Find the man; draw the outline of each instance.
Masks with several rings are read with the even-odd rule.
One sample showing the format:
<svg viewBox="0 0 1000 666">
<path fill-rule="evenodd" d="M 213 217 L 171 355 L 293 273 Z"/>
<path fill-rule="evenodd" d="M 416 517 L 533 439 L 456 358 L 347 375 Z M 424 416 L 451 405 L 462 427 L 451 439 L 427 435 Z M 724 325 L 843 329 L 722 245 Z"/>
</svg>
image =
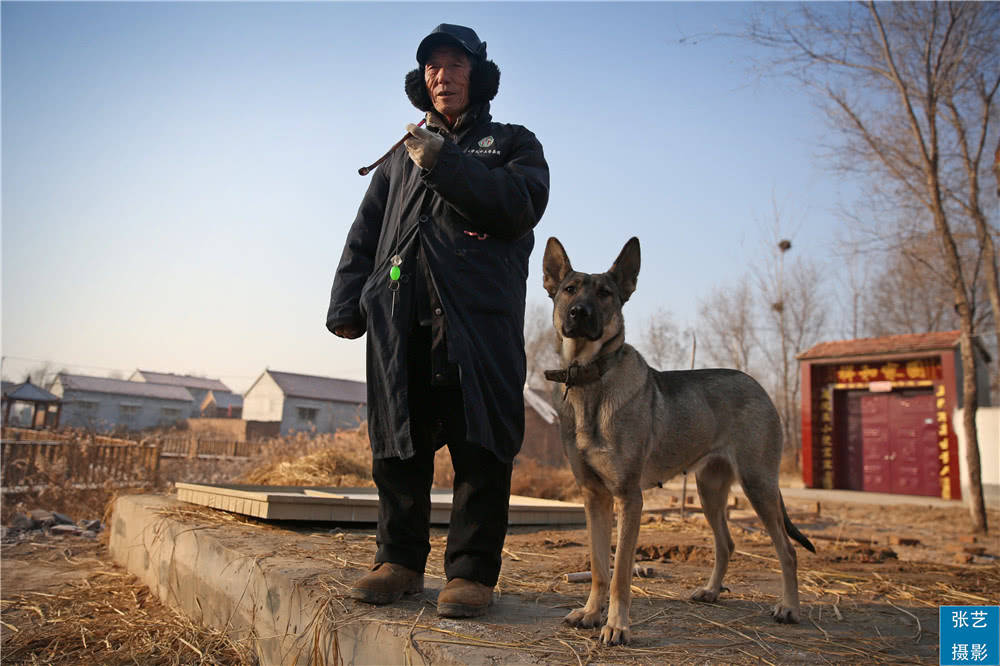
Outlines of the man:
<svg viewBox="0 0 1000 666">
<path fill-rule="evenodd" d="M 380 605 L 423 590 L 423 573 L 429 549 L 430 492 L 435 451 L 447 443 L 455 469 L 454 496 L 445 560 L 447 583 L 437 599 L 440 616 L 465 617 L 483 614 L 492 601 L 507 525 L 512 462 L 522 443 L 524 427 L 523 387 L 525 379 L 523 327 L 528 259 L 534 243 L 533 231 L 547 206 L 549 179 L 542 146 L 525 127 L 491 122 L 489 103 L 498 91 L 500 69 L 486 57 L 486 46 L 470 28 L 442 23 L 417 48 L 418 68 L 406 75 L 405 90 L 412 104 L 426 113 L 427 129 L 408 125 L 409 138 L 376 171 L 348 236 L 333 285 L 326 326 L 339 337 L 356 338 L 366 332 L 369 433 L 373 452 L 373 474 L 380 500 L 375 567 L 354 585 L 352 597 Z"/>
</svg>

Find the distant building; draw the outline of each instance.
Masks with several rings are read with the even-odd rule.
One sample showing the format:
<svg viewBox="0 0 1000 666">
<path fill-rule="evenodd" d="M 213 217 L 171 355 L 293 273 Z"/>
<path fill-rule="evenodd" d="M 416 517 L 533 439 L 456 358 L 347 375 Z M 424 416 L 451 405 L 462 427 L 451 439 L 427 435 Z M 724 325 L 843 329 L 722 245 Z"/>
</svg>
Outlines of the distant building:
<svg viewBox="0 0 1000 666">
<path fill-rule="evenodd" d="M 802 450 L 803 480 L 806 487 L 839 489 L 941 497 L 949 500 L 962 498 L 958 430 L 953 414 L 964 404 L 959 330 L 820 343 L 798 355 L 802 379 Z M 973 344 L 979 407 L 990 405 L 988 354 L 977 338 Z M 981 450 L 990 450 L 983 458 L 995 460 L 999 441 L 979 440 Z"/>
<path fill-rule="evenodd" d="M 568 465 L 563 449 L 559 429 L 558 413 L 555 408 L 536 391 L 526 385 L 524 389 L 525 417 L 525 432 L 523 444 L 517 460 L 532 459 L 541 464 L 556 467 Z"/>
<path fill-rule="evenodd" d="M 38 428 L 58 428 L 60 416 L 60 402 L 59 397 L 33 384 L 29 379 L 19 385 L 12 382 L 2 382 L 2 409 L 4 426 L 20 426 Z"/>
<path fill-rule="evenodd" d="M 282 436 L 294 431 L 314 431 L 320 433 L 331 433 L 337 430 L 355 427 L 367 418 L 367 397 L 366 384 L 362 382 L 318 376 L 266 370 L 243 395 L 243 418 L 250 421 L 279 422 Z"/>
<path fill-rule="evenodd" d="M 135 430 L 162 425 L 168 425 L 187 418 L 192 409 L 193 397 L 186 387 L 62 373 L 58 376 L 51 392 L 62 400 L 61 425 L 107 431 L 118 427 Z"/>
<path fill-rule="evenodd" d="M 189 391 L 193 399 L 191 410 L 186 416 L 196 417 L 200 415 L 200 409 L 209 391 L 232 393 L 230 388 L 217 379 L 157 372 L 138 369 L 129 377 L 129 381 L 150 383 L 184 387 Z"/>
<path fill-rule="evenodd" d="M 212 390 L 207 393 L 200 406 L 200 416 L 208 418 L 229 418 L 238 419 L 242 418 L 243 396 L 226 391 L 218 391 Z"/>
</svg>

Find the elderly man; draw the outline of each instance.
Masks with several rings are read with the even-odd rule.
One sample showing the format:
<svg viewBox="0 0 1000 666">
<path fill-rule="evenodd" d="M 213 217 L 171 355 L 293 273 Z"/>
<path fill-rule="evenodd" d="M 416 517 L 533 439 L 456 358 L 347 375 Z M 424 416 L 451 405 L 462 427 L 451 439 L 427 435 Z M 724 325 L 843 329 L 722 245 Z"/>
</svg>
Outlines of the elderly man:
<svg viewBox="0 0 1000 666">
<path fill-rule="evenodd" d="M 440 616 L 465 617 L 483 614 L 492 601 L 507 527 L 512 461 L 521 447 L 524 429 L 523 385 L 525 380 L 523 327 L 528 259 L 534 243 L 533 229 L 543 214 L 548 198 L 548 169 L 539 140 L 523 126 L 491 122 L 490 103 L 498 91 L 500 69 L 486 57 L 486 46 L 471 28 L 443 23 L 422 40 L 415 55 L 419 66 L 405 77 L 405 90 L 412 104 L 426 113 L 426 129 L 409 124 L 407 141 L 375 173 L 348 236 L 333 284 L 326 326 L 339 337 L 356 338 L 367 331 L 368 426 L 380 504 L 374 569 L 356 582 L 351 595 L 362 601 L 381 605 L 423 590 L 423 574 L 429 550 L 430 493 L 435 450 L 448 444 L 454 469 L 454 496 L 445 557 L 446 585 L 437 598 Z"/>
</svg>

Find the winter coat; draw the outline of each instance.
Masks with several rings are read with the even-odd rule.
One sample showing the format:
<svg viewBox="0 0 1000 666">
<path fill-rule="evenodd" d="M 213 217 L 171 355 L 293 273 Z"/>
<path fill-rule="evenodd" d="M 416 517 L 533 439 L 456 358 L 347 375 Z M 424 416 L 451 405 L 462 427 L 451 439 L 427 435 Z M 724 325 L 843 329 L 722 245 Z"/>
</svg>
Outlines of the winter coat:
<svg viewBox="0 0 1000 666">
<path fill-rule="evenodd" d="M 414 453 L 408 414 L 407 344 L 413 315 L 415 286 L 420 278 L 418 247 L 422 248 L 433 291 L 432 301 L 440 303 L 439 324 L 444 326 L 448 360 L 457 364 L 467 423 L 467 441 L 484 446 L 503 461 L 510 462 L 521 448 L 524 431 L 523 389 L 526 371 L 523 332 L 528 259 L 534 244 L 533 229 L 542 216 L 548 200 L 549 175 L 542 148 L 535 135 L 522 126 L 492 122 L 488 102 L 460 118 L 453 133 L 441 131 L 446 139 L 433 169 L 419 169 L 402 146 L 376 170 L 350 230 L 333 283 L 327 321 L 330 330 L 349 322 L 367 329 L 368 430 L 375 458 L 410 458 Z M 395 305 L 389 286 L 390 259 L 397 254 L 403 259 Z M 428 113 L 428 127 L 434 129 L 435 114 Z"/>
</svg>

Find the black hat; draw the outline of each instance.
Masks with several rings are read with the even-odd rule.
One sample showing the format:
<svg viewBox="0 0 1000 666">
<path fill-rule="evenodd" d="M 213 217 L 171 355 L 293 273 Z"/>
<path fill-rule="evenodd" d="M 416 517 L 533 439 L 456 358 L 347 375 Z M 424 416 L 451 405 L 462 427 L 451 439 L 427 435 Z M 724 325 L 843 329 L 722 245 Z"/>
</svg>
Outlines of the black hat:
<svg viewBox="0 0 1000 666">
<path fill-rule="evenodd" d="M 417 60 L 420 67 L 409 72 L 405 78 L 405 92 L 413 105 L 423 111 L 433 111 L 433 106 L 426 87 L 423 69 L 427 58 L 434 47 L 445 44 L 458 46 L 470 54 L 472 61 L 472 69 L 470 76 L 469 101 L 473 104 L 489 102 L 497 95 L 501 71 L 494 62 L 486 59 L 486 42 L 482 42 L 471 28 L 449 24 L 441 24 L 422 40 L 417 50 Z"/>
<path fill-rule="evenodd" d="M 481 41 L 474 30 L 464 26 L 449 24 L 440 24 L 428 35 L 422 40 L 417 50 L 416 57 L 418 64 L 424 65 L 431 51 L 436 47 L 443 44 L 455 45 L 463 49 L 472 57 L 485 60 L 487 44 Z"/>
</svg>

